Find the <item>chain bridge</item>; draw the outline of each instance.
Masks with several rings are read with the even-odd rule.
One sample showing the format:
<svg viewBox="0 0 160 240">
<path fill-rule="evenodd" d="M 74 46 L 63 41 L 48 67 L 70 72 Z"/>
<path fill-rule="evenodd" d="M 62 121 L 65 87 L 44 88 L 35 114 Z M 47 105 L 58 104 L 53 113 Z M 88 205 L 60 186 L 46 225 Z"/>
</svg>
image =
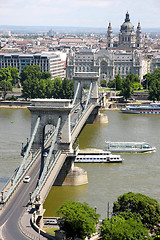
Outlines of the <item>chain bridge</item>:
<svg viewBox="0 0 160 240">
<path fill-rule="evenodd" d="M 64 165 L 67 157 L 70 157 L 71 161 L 70 167 L 72 168 L 76 151 L 76 150 L 73 146 L 79 134 L 88 120 L 93 120 L 98 113 L 99 108 L 104 104 L 105 95 L 104 93 L 98 94 L 98 77 L 97 73 L 76 73 L 74 79 L 74 100 L 64 99 L 35 99 L 31 101 L 31 105 L 27 108 L 31 111 L 31 130 L 30 139 L 24 147 L 23 145 L 22 152 L 23 158 L 20 166 L 15 171 L 1 191 L 1 209 L 10 200 L 18 188 L 18 186 L 22 183 L 25 176 L 30 174 L 31 169 L 37 168 L 37 174 L 34 181 L 35 186 L 32 192 L 28 192 L 29 200 L 30 204 L 34 204 L 37 200 L 37 196 L 40 196 L 43 203 L 50 189 L 53 185 L 60 171 Z M 88 90 L 83 90 L 87 88 Z"/>
</svg>

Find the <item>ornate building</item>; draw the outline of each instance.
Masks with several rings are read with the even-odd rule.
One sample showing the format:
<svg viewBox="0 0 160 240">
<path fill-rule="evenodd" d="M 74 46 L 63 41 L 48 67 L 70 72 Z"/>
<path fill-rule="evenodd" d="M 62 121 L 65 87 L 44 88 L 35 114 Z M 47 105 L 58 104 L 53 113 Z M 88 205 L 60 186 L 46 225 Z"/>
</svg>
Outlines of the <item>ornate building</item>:
<svg viewBox="0 0 160 240">
<path fill-rule="evenodd" d="M 72 79 L 76 72 L 94 72 L 98 73 L 100 82 L 101 80 L 105 80 L 107 84 L 107 82 L 114 79 L 120 73 L 121 78 L 125 78 L 127 75 L 132 73 L 137 75 L 141 80 L 144 74 L 143 67 L 145 64 L 145 59 L 143 59 L 141 52 L 136 49 L 142 47 L 142 36 L 140 23 L 138 23 L 137 30 L 135 34 L 134 27 L 130 21 L 129 14 L 127 11 L 125 20 L 120 29 L 118 47 L 113 47 L 113 42 L 112 27 L 110 22 L 109 24 L 107 34 L 107 49 L 96 50 L 94 49 L 82 49 L 75 52 L 71 50 L 67 57 L 66 66 L 66 78 Z"/>
<path fill-rule="evenodd" d="M 121 49 L 139 48 L 143 47 L 142 46 L 142 36 L 140 23 L 138 23 L 137 29 L 136 33 L 135 33 L 133 24 L 130 21 L 129 14 L 127 11 L 124 23 L 121 26 L 119 34 L 119 39 L 118 48 Z M 111 23 L 109 23 L 107 34 L 107 47 L 109 48 L 113 48 L 113 41 L 112 30 Z"/>
<path fill-rule="evenodd" d="M 142 78 L 142 57 L 140 53 L 136 50 L 132 51 L 133 52 L 117 51 L 103 50 L 83 49 L 76 52 L 72 51 L 68 54 L 66 64 L 66 77 L 70 79 L 72 79 L 76 72 L 97 72 L 99 76 L 99 80 L 106 80 L 106 82 L 115 79 L 116 75 L 119 73 L 122 78 L 124 78 L 129 74 L 133 73 L 137 75 L 141 80 Z"/>
</svg>

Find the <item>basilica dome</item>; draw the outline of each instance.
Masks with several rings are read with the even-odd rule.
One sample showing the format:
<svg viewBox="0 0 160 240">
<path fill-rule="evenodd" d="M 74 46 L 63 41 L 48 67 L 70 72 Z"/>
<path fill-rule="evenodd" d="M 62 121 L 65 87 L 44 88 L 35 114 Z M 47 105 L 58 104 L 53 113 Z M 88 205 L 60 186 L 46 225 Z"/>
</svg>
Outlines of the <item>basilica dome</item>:
<svg viewBox="0 0 160 240">
<path fill-rule="evenodd" d="M 120 32 L 121 31 L 126 31 L 131 32 L 129 31 L 134 31 L 134 27 L 130 21 L 129 17 L 129 13 L 127 11 L 125 21 L 121 26 Z"/>
<path fill-rule="evenodd" d="M 124 22 L 121 26 L 121 31 L 127 30 L 128 31 L 134 30 L 134 27 L 131 22 Z"/>
</svg>

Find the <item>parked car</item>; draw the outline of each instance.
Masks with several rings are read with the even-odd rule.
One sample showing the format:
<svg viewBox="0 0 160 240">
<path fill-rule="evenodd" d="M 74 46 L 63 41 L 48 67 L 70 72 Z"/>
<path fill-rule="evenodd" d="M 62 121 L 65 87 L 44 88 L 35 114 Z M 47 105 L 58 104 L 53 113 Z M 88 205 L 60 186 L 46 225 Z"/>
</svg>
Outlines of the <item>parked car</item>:
<svg viewBox="0 0 160 240">
<path fill-rule="evenodd" d="M 23 181 L 24 183 L 28 183 L 30 180 L 31 179 L 30 176 L 25 176 L 24 180 Z"/>
<path fill-rule="evenodd" d="M 51 219 L 47 220 L 44 220 L 44 225 L 57 225 L 57 220 L 55 219 Z"/>
</svg>

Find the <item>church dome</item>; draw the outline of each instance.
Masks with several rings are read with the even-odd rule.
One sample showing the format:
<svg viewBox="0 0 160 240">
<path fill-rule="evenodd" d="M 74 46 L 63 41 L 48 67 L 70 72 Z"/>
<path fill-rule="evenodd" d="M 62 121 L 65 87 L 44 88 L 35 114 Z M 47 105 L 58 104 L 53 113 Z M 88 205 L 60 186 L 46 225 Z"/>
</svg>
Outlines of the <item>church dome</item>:
<svg viewBox="0 0 160 240">
<path fill-rule="evenodd" d="M 131 22 L 124 22 L 121 26 L 121 30 L 133 30 L 134 28 L 134 27 Z"/>
<path fill-rule="evenodd" d="M 121 31 L 126 31 L 131 32 L 129 31 L 134 31 L 134 27 L 130 21 L 128 11 L 126 15 L 125 21 L 121 26 Z"/>
</svg>

